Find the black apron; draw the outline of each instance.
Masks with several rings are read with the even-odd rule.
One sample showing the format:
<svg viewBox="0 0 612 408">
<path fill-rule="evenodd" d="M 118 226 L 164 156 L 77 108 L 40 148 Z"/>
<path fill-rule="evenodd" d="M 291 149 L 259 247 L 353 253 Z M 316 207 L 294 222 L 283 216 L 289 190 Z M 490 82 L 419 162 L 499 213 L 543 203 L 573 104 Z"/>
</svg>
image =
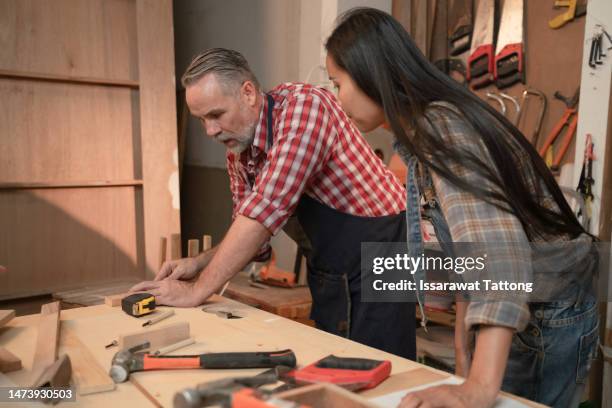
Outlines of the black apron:
<svg viewBox="0 0 612 408">
<path fill-rule="evenodd" d="M 360 217 L 344 213 L 323 204 L 303 193 L 293 215 L 284 229 L 300 246 L 307 259 L 308 284 L 313 298 L 311 319 L 315 321 L 317 328 L 393 354 L 414 360 L 416 352 L 415 315 L 415 303 L 361 302 L 361 242 L 403 242 L 407 239 L 405 213 L 381 217 Z M 274 101 L 268 94 L 267 144 L 272 147 L 273 137 L 272 112 Z"/>
</svg>

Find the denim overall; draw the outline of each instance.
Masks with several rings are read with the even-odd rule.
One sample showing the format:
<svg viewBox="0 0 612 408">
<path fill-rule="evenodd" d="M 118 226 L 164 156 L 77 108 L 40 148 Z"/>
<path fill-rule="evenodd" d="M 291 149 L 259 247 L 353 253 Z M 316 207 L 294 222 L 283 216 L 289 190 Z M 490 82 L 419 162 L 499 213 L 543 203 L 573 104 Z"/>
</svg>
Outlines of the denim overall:
<svg viewBox="0 0 612 408">
<path fill-rule="evenodd" d="M 598 340 L 598 317 L 596 300 L 591 294 L 581 292 L 576 295 L 574 302 L 561 302 L 529 303 L 531 316 L 526 329 L 514 334 L 501 390 L 554 407 L 563 407 L 578 406 L 590 366 L 597 354 Z M 407 210 L 408 256 L 420 256 L 423 251 L 421 225 L 418 159 L 396 142 L 393 146 L 407 165 Z M 433 190 L 431 177 L 427 175 L 419 180 L 427 200 L 423 216 L 431 220 L 441 247 L 446 254 L 452 256 L 452 239 L 448 225 L 438 203 Z M 419 306 L 423 315 L 424 296 L 418 293 Z M 415 272 L 414 279 L 425 279 L 423 270 Z M 425 326 L 426 318 L 420 323 Z"/>
<path fill-rule="evenodd" d="M 361 242 L 401 242 L 406 235 L 406 225 L 403 213 L 381 217 L 359 217 L 344 213 L 323 204 L 303 193 L 292 219 L 297 221 L 308 241 L 308 245 L 297 242 L 303 250 L 307 258 L 308 281 L 313 300 L 311 316 L 318 328 L 326 331 L 390 353 L 414 360 L 416 356 L 415 311 L 415 303 L 361 302 Z M 275 101 L 269 96 L 267 143 L 271 147 L 273 140 L 272 108 Z"/>
</svg>

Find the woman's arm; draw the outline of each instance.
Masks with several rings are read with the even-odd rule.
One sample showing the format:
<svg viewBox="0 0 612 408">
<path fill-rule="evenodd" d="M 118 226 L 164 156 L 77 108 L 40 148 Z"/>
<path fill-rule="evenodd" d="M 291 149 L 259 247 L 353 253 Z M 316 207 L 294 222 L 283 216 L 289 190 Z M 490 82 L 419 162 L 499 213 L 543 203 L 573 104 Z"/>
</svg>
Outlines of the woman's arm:
<svg viewBox="0 0 612 408">
<path fill-rule="evenodd" d="M 456 311 L 454 340 L 455 350 L 455 374 L 467 378 L 469 373 L 471 360 L 471 346 L 468 332 L 465 326 L 465 321 L 466 311 L 469 304 L 461 295 L 458 295 L 456 301 L 455 307 Z"/>
<path fill-rule="evenodd" d="M 485 408 L 492 407 L 500 390 L 504 374 L 513 333 L 512 329 L 498 326 L 482 326 L 479 331 L 476 343 L 474 358 L 468 379 L 462 385 L 445 385 L 433 387 L 406 395 L 400 404 L 400 408 L 434 407 Z"/>
</svg>

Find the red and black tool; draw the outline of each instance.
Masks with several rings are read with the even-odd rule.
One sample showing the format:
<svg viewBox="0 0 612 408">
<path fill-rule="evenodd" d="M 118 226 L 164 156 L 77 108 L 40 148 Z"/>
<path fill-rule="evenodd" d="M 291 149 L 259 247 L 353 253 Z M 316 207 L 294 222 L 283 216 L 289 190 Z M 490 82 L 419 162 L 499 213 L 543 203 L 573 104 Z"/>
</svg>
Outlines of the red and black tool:
<svg viewBox="0 0 612 408">
<path fill-rule="evenodd" d="M 302 385 L 316 383 L 331 383 L 353 391 L 368 389 L 376 387 L 390 375 L 392 366 L 390 361 L 386 360 L 375 360 L 371 359 L 339 357 L 330 355 L 318 361 L 299 370 L 293 370 L 281 375 L 281 380 L 296 385 Z"/>
<path fill-rule="evenodd" d="M 132 372 L 159 370 L 186 369 L 231 369 L 254 368 L 269 368 L 279 366 L 296 367 L 296 356 L 291 349 L 278 351 L 264 352 L 244 352 L 210 353 L 198 355 L 170 356 L 158 356 L 138 351 L 148 347 L 148 343 L 125 350 L 121 350 L 114 356 L 111 364 L 110 375 L 117 384 L 126 381 Z"/>
</svg>

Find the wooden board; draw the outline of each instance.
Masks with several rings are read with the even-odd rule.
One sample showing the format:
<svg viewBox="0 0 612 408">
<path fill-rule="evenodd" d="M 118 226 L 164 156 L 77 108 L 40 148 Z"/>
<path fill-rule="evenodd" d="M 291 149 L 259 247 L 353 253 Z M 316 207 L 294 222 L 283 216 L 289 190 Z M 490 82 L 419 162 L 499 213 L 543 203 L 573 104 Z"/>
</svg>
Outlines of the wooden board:
<svg viewBox="0 0 612 408">
<path fill-rule="evenodd" d="M 112 307 L 116 307 L 121 305 L 121 300 L 127 296 L 129 294 L 126 292 L 122 293 L 113 295 L 105 296 L 104 301 L 105 305 Z"/>
<path fill-rule="evenodd" d="M 392 375 L 377 387 L 373 389 L 365 391 L 360 394 L 367 398 L 375 398 L 398 390 L 411 388 L 425 383 L 429 383 L 442 380 L 449 377 L 449 374 L 444 374 L 425 368 L 419 368 L 412 370 Z"/>
<path fill-rule="evenodd" d="M 292 319 L 308 319 L 312 303 L 312 299 L 309 288 L 305 287 L 299 287 L 290 289 L 268 286 L 264 289 L 256 288 L 249 285 L 249 280 L 246 274 L 239 273 L 231 280 L 229 285 L 224 294 L 225 296 L 278 315 Z"/>
<path fill-rule="evenodd" d="M 136 20 L 138 44 L 138 75 L 140 83 L 140 120 L 143 180 L 145 184 L 143 200 L 146 250 L 146 273 L 150 278 L 158 271 L 159 253 L 159 238 L 174 233 L 180 232 L 179 193 L 176 99 L 174 56 L 173 11 L 171 0 L 136 0 Z"/>
<path fill-rule="evenodd" d="M 0 373 L 6 373 L 19 370 L 22 368 L 21 360 L 16 356 L 12 353 L 7 350 L 7 349 L 0 347 Z"/>
<path fill-rule="evenodd" d="M 188 322 L 177 322 L 165 326 L 148 329 L 122 335 L 119 338 L 119 349 L 126 349 L 143 343 L 149 341 L 151 350 L 156 350 L 165 346 L 170 345 L 189 338 L 190 336 L 190 327 Z"/>
<path fill-rule="evenodd" d="M 7 273 L 0 274 L 0 294 L 1 298 L 28 296 L 49 293 L 77 285 L 140 276 L 143 261 L 142 226 L 137 220 L 137 202 L 143 190 L 132 187 L 93 188 L 81 188 L 61 190 L 0 191 L 0 222 L 9 234 L 0 234 L 0 258 L 8 269 Z"/>
<path fill-rule="evenodd" d="M 15 310 L 0 310 L 0 327 L 4 326 L 7 323 L 15 317 Z"/>
<path fill-rule="evenodd" d="M 57 358 L 60 324 L 60 302 L 53 302 L 42 306 L 38 326 L 37 341 L 35 346 L 31 380 L 33 384 L 40 376 L 44 370 L 55 362 Z"/>
<path fill-rule="evenodd" d="M 66 353 L 70 358 L 72 369 L 72 381 L 79 395 L 85 395 L 107 391 L 111 391 L 115 389 L 115 384 L 104 369 L 98 363 L 89 350 L 80 340 L 78 336 L 74 333 L 72 329 L 63 328 L 61 333 L 60 348 L 60 353 Z"/>
</svg>

